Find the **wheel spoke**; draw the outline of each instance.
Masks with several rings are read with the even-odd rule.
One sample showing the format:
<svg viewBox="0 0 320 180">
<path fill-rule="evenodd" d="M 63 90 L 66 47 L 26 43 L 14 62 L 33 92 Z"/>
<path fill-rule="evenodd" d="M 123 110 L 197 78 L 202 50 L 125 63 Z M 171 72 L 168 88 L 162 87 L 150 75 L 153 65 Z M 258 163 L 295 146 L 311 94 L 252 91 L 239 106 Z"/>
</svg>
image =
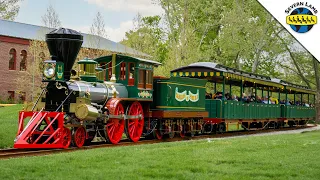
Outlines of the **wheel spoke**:
<svg viewBox="0 0 320 180">
<path fill-rule="evenodd" d="M 136 122 L 133 121 L 129 122 L 129 126 L 133 125 L 135 123 Z"/>
<path fill-rule="evenodd" d="M 129 131 L 130 133 L 131 135 L 132 133 L 135 129 L 135 126 L 132 126 Z"/>
<path fill-rule="evenodd" d="M 108 127 L 114 124 L 114 122 L 111 122 L 107 124 L 107 128 Z"/>
<path fill-rule="evenodd" d="M 111 138 L 114 131 L 115 127 L 115 126 L 112 126 L 108 131 L 108 132 L 110 136 Z"/>
</svg>

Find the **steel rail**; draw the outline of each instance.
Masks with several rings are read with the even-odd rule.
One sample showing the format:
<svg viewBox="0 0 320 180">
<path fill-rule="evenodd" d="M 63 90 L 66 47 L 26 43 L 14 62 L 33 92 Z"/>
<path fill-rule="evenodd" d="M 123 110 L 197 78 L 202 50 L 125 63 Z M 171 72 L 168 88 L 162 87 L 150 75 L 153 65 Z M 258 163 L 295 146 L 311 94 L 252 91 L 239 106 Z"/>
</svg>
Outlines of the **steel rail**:
<svg viewBox="0 0 320 180">
<path fill-rule="evenodd" d="M 234 137 L 247 135 L 267 133 L 286 131 L 294 130 L 311 128 L 316 126 L 299 127 L 295 127 L 291 128 L 289 127 L 278 129 L 269 129 L 258 131 L 253 130 L 251 131 L 244 130 L 236 131 L 231 131 L 219 134 L 212 134 L 210 135 L 206 134 L 197 136 L 189 137 L 187 136 L 183 138 L 179 137 L 176 137 L 158 140 L 156 139 L 151 140 L 143 138 L 139 141 L 135 143 L 128 140 L 129 139 L 124 139 L 118 144 L 105 144 L 93 143 L 93 145 L 88 146 L 84 146 L 81 148 L 72 147 L 67 149 L 17 149 L 13 148 L 0 150 L 0 159 L 4 159 L 20 157 L 29 156 L 37 156 L 69 152 L 81 150 L 86 150 L 100 148 L 109 148 L 123 146 L 133 146 L 147 144 L 152 144 L 166 142 L 170 142 L 185 141 L 205 139 L 210 138 L 210 139 L 221 138 Z"/>
</svg>

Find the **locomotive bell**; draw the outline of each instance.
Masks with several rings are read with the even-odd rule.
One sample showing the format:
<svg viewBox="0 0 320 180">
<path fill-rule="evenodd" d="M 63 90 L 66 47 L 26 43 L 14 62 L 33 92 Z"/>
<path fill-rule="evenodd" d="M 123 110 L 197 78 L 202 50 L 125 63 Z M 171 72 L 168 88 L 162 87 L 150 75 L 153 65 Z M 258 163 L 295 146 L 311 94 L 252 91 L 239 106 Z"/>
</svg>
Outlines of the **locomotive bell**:
<svg viewBox="0 0 320 180">
<path fill-rule="evenodd" d="M 71 73 L 70 72 L 73 65 L 75 61 L 80 49 L 83 42 L 83 36 L 78 32 L 70 29 L 60 28 L 46 34 L 46 42 L 52 58 L 52 60 L 54 60 L 58 63 L 63 63 L 63 69 L 64 67 L 63 74 L 64 80 L 69 80 L 70 78 Z"/>
</svg>

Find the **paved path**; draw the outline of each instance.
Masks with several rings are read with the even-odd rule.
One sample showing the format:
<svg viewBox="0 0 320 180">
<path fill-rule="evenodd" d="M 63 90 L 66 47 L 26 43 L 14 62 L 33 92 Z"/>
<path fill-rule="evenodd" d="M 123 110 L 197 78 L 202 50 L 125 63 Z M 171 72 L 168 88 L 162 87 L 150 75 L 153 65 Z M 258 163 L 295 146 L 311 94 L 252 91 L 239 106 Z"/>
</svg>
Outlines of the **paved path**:
<svg viewBox="0 0 320 180">
<path fill-rule="evenodd" d="M 320 125 L 317 126 L 308 128 L 293 130 L 282 131 L 274 132 L 270 132 L 254 134 L 234 136 L 230 137 L 214 138 L 211 139 L 217 139 L 234 138 L 240 138 L 250 136 L 262 136 L 271 135 L 288 134 L 295 134 L 305 132 L 311 131 L 320 130 Z M 310 126 L 314 126 L 312 123 Z"/>
</svg>

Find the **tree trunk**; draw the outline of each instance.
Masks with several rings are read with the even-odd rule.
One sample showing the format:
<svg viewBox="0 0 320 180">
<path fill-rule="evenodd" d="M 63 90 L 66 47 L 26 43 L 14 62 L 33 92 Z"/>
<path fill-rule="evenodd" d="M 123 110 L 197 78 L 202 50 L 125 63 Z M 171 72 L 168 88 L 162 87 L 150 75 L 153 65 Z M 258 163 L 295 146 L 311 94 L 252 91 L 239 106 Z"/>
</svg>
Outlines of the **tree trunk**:
<svg viewBox="0 0 320 180">
<path fill-rule="evenodd" d="M 320 79 L 319 68 L 319 64 L 318 60 L 314 57 L 313 58 L 313 65 L 315 73 L 316 87 L 317 93 L 316 102 L 315 106 L 317 111 L 316 116 L 316 122 L 319 123 L 320 121 Z"/>
<path fill-rule="evenodd" d="M 292 52 L 287 44 L 288 43 L 285 43 L 284 39 L 278 34 L 275 35 L 281 40 L 281 41 L 287 51 L 288 52 L 291 59 L 294 65 L 297 70 L 298 74 L 305 83 L 307 84 L 308 88 L 312 89 L 311 88 L 311 86 L 309 82 L 303 74 L 303 72 L 302 72 L 300 67 L 299 64 L 294 56 L 293 52 Z"/>
</svg>

